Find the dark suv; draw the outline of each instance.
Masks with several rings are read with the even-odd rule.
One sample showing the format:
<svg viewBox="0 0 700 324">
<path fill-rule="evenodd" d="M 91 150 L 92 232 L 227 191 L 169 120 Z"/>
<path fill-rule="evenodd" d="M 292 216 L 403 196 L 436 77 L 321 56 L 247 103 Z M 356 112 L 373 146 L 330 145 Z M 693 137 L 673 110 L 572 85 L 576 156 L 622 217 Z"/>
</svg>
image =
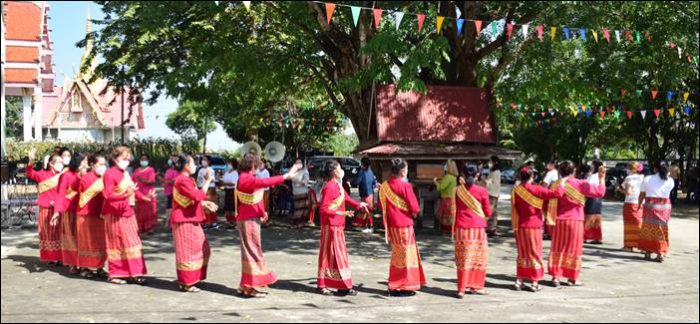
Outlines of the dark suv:
<svg viewBox="0 0 700 324">
<path fill-rule="evenodd" d="M 309 174 L 311 179 L 318 179 L 320 169 L 325 161 L 333 159 L 339 162 L 346 175 L 346 179 L 353 179 L 355 175 L 359 172 L 360 166 L 360 162 L 354 158 L 346 157 L 324 156 L 316 156 L 311 158 L 310 158 L 308 163 L 309 165 Z"/>
</svg>

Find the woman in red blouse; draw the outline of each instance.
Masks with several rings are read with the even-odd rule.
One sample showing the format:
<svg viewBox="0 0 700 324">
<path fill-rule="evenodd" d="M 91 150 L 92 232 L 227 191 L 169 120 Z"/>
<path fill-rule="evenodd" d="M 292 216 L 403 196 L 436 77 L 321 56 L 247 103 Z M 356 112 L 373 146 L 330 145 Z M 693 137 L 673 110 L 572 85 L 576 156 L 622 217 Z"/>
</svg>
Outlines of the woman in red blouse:
<svg viewBox="0 0 700 324">
<path fill-rule="evenodd" d="M 486 233 L 487 219 L 492 213 L 488 189 L 475 184 L 475 180 L 478 176 L 478 169 L 474 166 L 469 165 L 464 168 L 465 181 L 457 186 L 455 194 L 456 214 L 452 228 L 452 232 L 455 248 L 455 260 L 457 271 L 457 297 L 463 299 L 465 292 L 473 294 L 483 295 L 487 294 L 485 288 L 485 281 L 488 257 L 488 243 Z"/>
<path fill-rule="evenodd" d="M 192 176 L 196 171 L 196 165 L 192 156 L 188 155 L 179 155 L 174 165 L 179 174 L 175 180 L 173 190 L 173 202 L 171 220 L 176 258 L 176 270 L 180 289 L 184 292 L 199 292 L 198 288 L 193 286 L 200 281 L 206 279 L 208 260 L 210 256 L 210 247 L 202 229 L 201 225 L 205 220 L 202 203 L 206 198 L 206 194 L 213 179 L 210 173 L 205 177 L 202 188 L 198 189 Z"/>
<path fill-rule="evenodd" d="M 123 284 L 127 283 L 121 278 L 131 278 L 133 282 L 141 285 L 145 284 L 145 280 L 142 276 L 147 272 L 142 250 L 142 244 L 139 236 L 137 223 L 134 212 L 136 186 L 127 171 L 132 155 L 130 149 L 125 146 L 119 146 L 114 149 L 111 155 L 111 160 L 114 166 L 107 170 L 104 176 L 104 187 L 103 191 L 104 203 L 102 211 L 105 223 L 106 246 L 109 269 L 109 282 L 116 284 Z"/>
<path fill-rule="evenodd" d="M 62 261 L 61 244 L 61 229 L 58 225 L 59 215 L 54 210 L 58 201 L 58 190 L 59 180 L 64 167 L 60 155 L 54 154 L 49 158 L 48 169 L 38 171 L 34 170 L 36 154 L 36 148 L 31 148 L 28 154 L 29 161 L 26 167 L 26 174 L 27 178 L 38 183 L 38 194 L 37 204 L 39 208 L 38 226 L 40 249 L 40 260 L 46 262 L 52 267 L 57 265 Z"/>
<path fill-rule="evenodd" d="M 320 293 L 324 295 L 329 295 L 333 294 L 328 288 L 338 289 L 338 294 L 354 296 L 358 294 L 353 288 L 344 233 L 345 223 L 345 217 L 354 217 L 354 212 L 345 210 L 346 203 L 352 208 L 366 210 L 367 204 L 358 202 L 352 199 L 340 185 L 344 176 L 344 172 L 338 162 L 334 160 L 327 160 L 320 172 L 326 183 L 322 191 L 322 199 L 319 209 L 321 217 L 321 232 L 318 265 L 318 272 L 317 286 Z"/>
<path fill-rule="evenodd" d="M 103 176 L 107 169 L 107 165 L 105 157 L 101 155 L 91 155 L 88 161 L 90 167 L 90 171 L 81 177 L 79 188 L 79 199 L 77 209 L 77 249 L 78 253 L 77 266 L 83 269 L 81 276 L 85 278 L 92 278 L 96 275 L 103 277 L 107 276 L 106 272 L 102 269 L 107 258 L 105 243 L 105 225 L 102 213 L 102 209 L 104 200 L 102 192 L 104 188 Z"/>
<path fill-rule="evenodd" d="M 392 252 L 388 285 L 389 295 L 398 297 L 413 296 L 426 282 L 415 237 L 413 226 L 413 219 L 419 215 L 420 207 L 411 184 L 403 180 L 408 175 L 408 166 L 404 159 L 396 158 L 391 161 L 391 168 L 392 178 L 382 184 L 379 191 L 379 205 L 382 211 L 383 221 L 385 228 L 385 238 L 391 245 Z"/>
<path fill-rule="evenodd" d="M 531 167 L 525 166 L 519 170 L 520 180 L 520 185 L 515 186 L 511 194 L 512 225 L 517 247 L 516 280 L 514 287 L 519 291 L 524 288 L 532 292 L 540 291 L 539 281 L 544 277 L 544 271 L 542 243 L 543 209 L 547 200 L 561 198 L 565 192 L 563 186 L 559 186 L 557 190 L 553 190 L 534 184 L 534 172 Z M 522 284 L 525 279 L 531 280 L 532 286 L 526 286 Z"/>
<path fill-rule="evenodd" d="M 302 165 L 294 165 L 287 174 L 261 179 L 256 177 L 255 172 L 261 167 L 262 162 L 259 156 L 248 152 L 239 163 L 239 180 L 236 195 L 237 225 L 241 242 L 241 253 L 242 271 L 239 292 L 242 296 L 262 298 L 267 294 L 260 292 L 255 288 L 267 286 L 277 281 L 277 276 L 267 268 L 263 255 L 260 237 L 260 224 L 268 219 L 263 200 L 263 189 L 281 184 L 287 179 L 295 177 Z"/>
<path fill-rule="evenodd" d="M 62 175 L 59 181 L 58 197 L 56 206 L 55 213 L 60 213 L 61 241 L 62 256 L 63 264 L 70 267 L 70 273 L 78 273 L 77 262 L 77 235 L 76 214 L 79 197 L 79 189 L 80 179 L 87 169 L 87 157 L 80 153 L 75 153 L 69 161 L 68 169 Z"/>
</svg>

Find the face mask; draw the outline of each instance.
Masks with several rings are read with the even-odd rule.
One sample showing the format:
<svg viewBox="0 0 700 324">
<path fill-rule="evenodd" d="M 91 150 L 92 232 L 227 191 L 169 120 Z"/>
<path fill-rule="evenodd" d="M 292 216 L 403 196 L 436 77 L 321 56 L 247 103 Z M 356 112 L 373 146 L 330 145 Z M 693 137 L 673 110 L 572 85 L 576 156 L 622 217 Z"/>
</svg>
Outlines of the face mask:
<svg viewBox="0 0 700 324">
<path fill-rule="evenodd" d="M 446 165 L 447 164 L 443 165 L 443 171 L 447 171 L 448 170 L 448 166 Z"/>
<path fill-rule="evenodd" d="M 140 163 L 141 167 L 145 167 L 148 166 L 149 162 L 150 161 L 140 161 Z"/>
<path fill-rule="evenodd" d="M 173 164 L 173 161 L 172 160 L 168 160 L 167 163 L 170 168 Z"/>
<path fill-rule="evenodd" d="M 194 173 L 196 169 L 196 165 L 194 163 L 190 163 L 192 164 L 189 164 L 189 167 L 190 173 Z"/>
<path fill-rule="evenodd" d="M 227 165 L 227 171 L 229 172 L 233 170 L 233 167 L 231 165 Z"/>
<path fill-rule="evenodd" d="M 63 165 L 69 165 L 71 160 L 71 157 L 67 156 L 69 157 L 63 157 L 62 160 Z"/>
<path fill-rule="evenodd" d="M 204 161 L 201 162 L 202 167 L 207 167 L 209 165 L 208 162 Z"/>
<path fill-rule="evenodd" d="M 53 166 L 55 171 L 57 172 L 61 172 L 63 170 L 64 166 L 65 165 L 61 162 L 56 162 Z"/>
<path fill-rule="evenodd" d="M 117 166 L 122 170 L 126 170 L 127 169 L 129 165 L 129 161 L 127 160 L 122 160 L 117 162 Z"/>
<path fill-rule="evenodd" d="M 104 175 L 104 172 L 105 174 L 107 168 L 106 165 L 99 165 L 101 166 L 97 166 L 95 170 L 96 174 L 100 176 Z"/>
<path fill-rule="evenodd" d="M 341 169 L 339 172 L 340 179 L 343 179 L 345 176 L 345 174 L 344 170 Z"/>
</svg>

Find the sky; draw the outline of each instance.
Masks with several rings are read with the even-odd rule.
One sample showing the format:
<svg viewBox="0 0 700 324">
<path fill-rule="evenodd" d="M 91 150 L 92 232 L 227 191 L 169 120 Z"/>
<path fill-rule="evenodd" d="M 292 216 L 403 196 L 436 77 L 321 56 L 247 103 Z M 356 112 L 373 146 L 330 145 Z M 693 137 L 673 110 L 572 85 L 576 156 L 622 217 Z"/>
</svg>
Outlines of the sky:
<svg viewBox="0 0 700 324">
<path fill-rule="evenodd" d="M 83 1 L 48 1 L 51 7 L 49 14 L 50 18 L 49 25 L 51 31 L 50 36 L 54 46 L 53 55 L 54 70 L 56 74 L 56 85 L 64 85 L 64 72 L 67 77 L 72 77 L 79 68 L 80 60 L 84 50 L 74 45 L 85 36 L 86 18 L 89 9 L 91 19 L 100 19 L 104 16 L 101 11 L 101 7 L 93 2 Z M 167 138 L 176 138 L 180 135 L 173 132 L 164 124 L 168 114 L 176 110 L 178 102 L 172 98 L 161 96 L 156 104 L 144 106 L 146 129 L 138 135 L 142 138 L 154 137 Z M 207 150 L 235 150 L 239 144 L 231 140 L 226 134 L 219 124 L 216 130 L 207 137 Z M 92 29 L 99 30 L 99 26 L 93 24 Z"/>
</svg>

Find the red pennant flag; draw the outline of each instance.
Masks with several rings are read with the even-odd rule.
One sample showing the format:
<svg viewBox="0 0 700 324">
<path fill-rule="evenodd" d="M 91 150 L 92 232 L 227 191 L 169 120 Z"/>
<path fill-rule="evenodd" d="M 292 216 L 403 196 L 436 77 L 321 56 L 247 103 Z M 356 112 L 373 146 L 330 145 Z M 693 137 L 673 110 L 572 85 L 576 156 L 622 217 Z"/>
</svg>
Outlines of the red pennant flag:
<svg viewBox="0 0 700 324">
<path fill-rule="evenodd" d="M 541 112 L 541 115 L 544 117 L 545 116 L 545 112 Z"/>
<path fill-rule="evenodd" d="M 418 22 L 418 31 L 421 32 L 425 18 L 425 14 L 417 14 Z"/>
<path fill-rule="evenodd" d="M 632 119 L 632 117 L 633 113 L 631 111 L 627 111 L 627 115 L 628 119 Z"/>
<path fill-rule="evenodd" d="M 603 35 L 606 40 L 610 43 L 610 34 L 608 29 L 603 28 Z"/>
<path fill-rule="evenodd" d="M 600 118 L 603 119 L 605 114 L 605 111 L 600 111 L 599 114 L 600 114 Z"/>
<path fill-rule="evenodd" d="M 383 10 L 381 9 L 373 9 L 374 19 L 375 25 L 375 29 L 378 29 L 379 24 L 381 19 Z"/>
<path fill-rule="evenodd" d="M 511 103 L 511 106 L 514 111 L 517 107 L 517 104 L 515 103 Z"/>
<path fill-rule="evenodd" d="M 655 99 L 657 96 L 658 92 L 657 90 L 653 90 L 651 91 L 652 99 Z"/>
<path fill-rule="evenodd" d="M 482 21 L 480 20 L 475 20 L 474 22 L 476 30 L 477 37 L 479 35 L 480 35 L 481 30 L 482 26 Z"/>
<path fill-rule="evenodd" d="M 537 29 L 538 37 L 540 40 L 541 42 L 543 39 L 543 27 L 541 24 L 537 26 Z"/>
<path fill-rule="evenodd" d="M 658 109 L 654 109 L 654 113 L 657 119 L 659 118 L 660 114 L 660 112 L 661 110 L 657 108 Z"/>
<path fill-rule="evenodd" d="M 631 43 L 631 31 L 626 31 L 626 38 L 629 44 L 630 41 Z"/>
<path fill-rule="evenodd" d="M 673 49 L 677 46 L 676 45 L 674 42 L 670 42 L 669 45 L 670 48 Z"/>
<path fill-rule="evenodd" d="M 511 39 L 514 26 L 512 23 L 508 23 L 506 26 L 507 34 L 507 39 L 509 40 Z M 689 57 L 690 59 L 690 56 Z"/>
<path fill-rule="evenodd" d="M 627 90 L 623 88 L 621 91 L 621 96 L 624 97 L 625 97 L 626 93 L 627 95 Z"/>
<path fill-rule="evenodd" d="M 649 43 L 651 43 L 652 39 L 652 37 L 650 33 L 650 32 L 647 31 L 646 34 L 647 38 Z"/>
<path fill-rule="evenodd" d="M 327 19 L 327 23 L 330 24 L 331 19 L 335 9 L 336 5 L 335 3 L 327 3 L 329 2 L 325 3 L 326 13 Z"/>
</svg>

